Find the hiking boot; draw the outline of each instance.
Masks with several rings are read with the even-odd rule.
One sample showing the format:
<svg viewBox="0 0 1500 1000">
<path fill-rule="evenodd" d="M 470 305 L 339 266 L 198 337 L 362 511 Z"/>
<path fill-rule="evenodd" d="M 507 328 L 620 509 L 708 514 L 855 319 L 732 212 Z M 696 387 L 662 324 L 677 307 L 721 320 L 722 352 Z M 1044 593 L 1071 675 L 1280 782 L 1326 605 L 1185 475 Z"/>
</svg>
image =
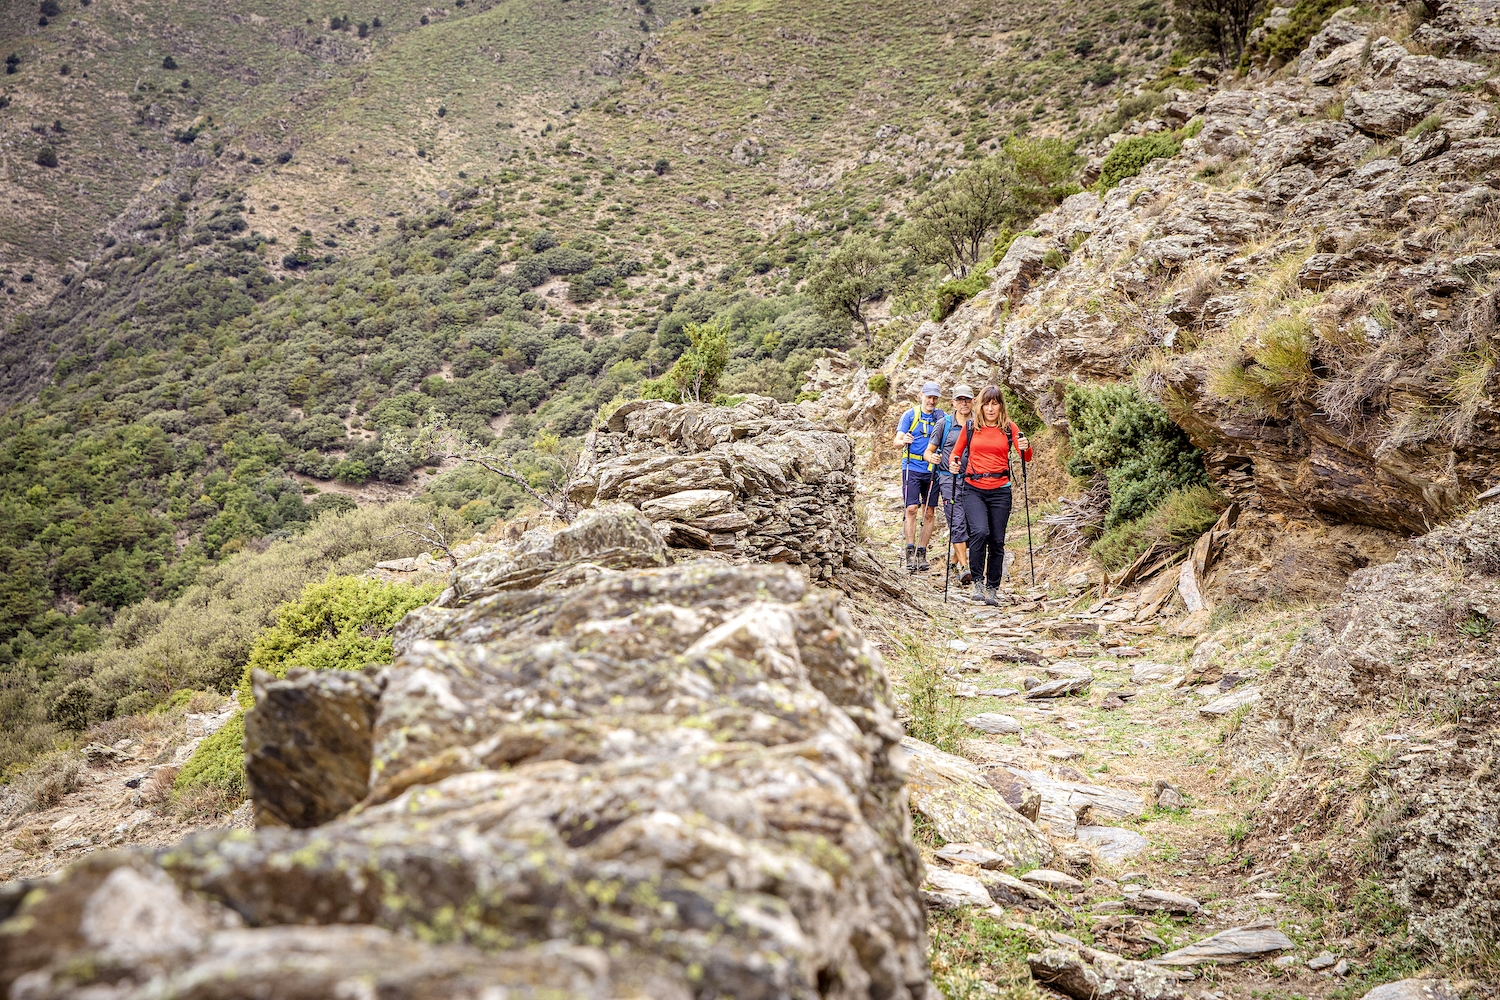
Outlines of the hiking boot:
<svg viewBox="0 0 1500 1000">
<path fill-rule="evenodd" d="M 989 603 L 998 606 L 1003 603 L 1003 600 L 999 584 L 991 585 L 986 583 L 985 588 L 990 599 Z"/>
<path fill-rule="evenodd" d="M 930 564 L 927 557 L 927 551 L 926 547 L 917 547 L 916 552 L 915 572 L 926 572 L 930 570 Z"/>
<path fill-rule="evenodd" d="M 907 544 L 905 548 L 905 561 L 907 572 L 912 573 L 916 571 L 916 548 L 914 544 Z"/>
<path fill-rule="evenodd" d="M 976 581 L 973 585 L 973 601 L 978 604 L 983 604 L 997 607 L 998 603 L 982 582 Z"/>
<path fill-rule="evenodd" d="M 961 567 L 959 573 L 959 582 L 961 586 L 967 586 L 971 584 L 973 579 L 971 571 L 966 567 Z"/>
</svg>

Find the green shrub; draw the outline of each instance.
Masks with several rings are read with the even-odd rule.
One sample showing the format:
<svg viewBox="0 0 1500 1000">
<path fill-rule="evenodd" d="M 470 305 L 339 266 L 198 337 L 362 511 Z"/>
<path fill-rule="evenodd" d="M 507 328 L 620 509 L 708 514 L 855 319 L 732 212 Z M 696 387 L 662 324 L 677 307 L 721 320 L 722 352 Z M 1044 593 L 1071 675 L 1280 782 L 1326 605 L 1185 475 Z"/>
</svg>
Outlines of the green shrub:
<svg viewBox="0 0 1500 1000">
<path fill-rule="evenodd" d="M 259 669 L 281 678 L 292 668 L 357 670 L 371 663 L 390 663 L 392 656 L 391 630 L 410 611 L 435 599 L 440 589 L 436 583 L 417 585 L 351 576 L 331 576 L 321 582 L 307 585 L 299 598 L 281 605 L 275 613 L 277 623 L 260 635 L 251 650 L 239 687 L 239 700 L 247 708 L 251 703 L 250 672 Z"/>
<path fill-rule="evenodd" d="M 1091 550 L 1108 569 L 1115 570 L 1128 566 L 1153 543 L 1162 542 L 1177 548 L 1189 544 L 1214 524 L 1225 505 L 1222 496 L 1209 486 L 1197 485 L 1167 494 L 1158 505 L 1147 514 L 1109 529 L 1091 546 Z"/>
<path fill-rule="evenodd" d="M 49 146 L 41 149 L 37 154 L 35 158 L 35 163 L 40 166 L 48 168 L 55 168 L 60 164 L 55 149 Z"/>
<path fill-rule="evenodd" d="M 1033 404 L 1016 393 L 1007 385 L 1001 384 L 1000 389 L 1008 412 L 1012 421 L 1028 436 L 1037 434 L 1044 429 L 1045 424 Z"/>
<path fill-rule="evenodd" d="M 246 787 L 244 764 L 244 716 L 241 710 L 233 714 L 223 727 L 203 740 L 182 768 L 173 783 L 173 792 L 178 795 L 199 788 L 212 788 L 221 791 L 233 802 L 244 798 Z"/>
<path fill-rule="evenodd" d="M 876 373 L 867 378 L 867 390 L 881 395 L 885 395 L 889 387 L 888 378 L 882 373 Z"/>
<path fill-rule="evenodd" d="M 1263 58 L 1268 63 L 1283 64 L 1296 58 L 1314 34 L 1318 32 L 1330 16 L 1338 10 L 1349 5 L 1343 0 L 1301 0 L 1292 7 L 1288 23 L 1269 32 L 1259 44 L 1246 49 L 1243 61 L 1247 63 L 1257 56 Z"/>
<path fill-rule="evenodd" d="M 162 69 L 167 70 L 174 70 L 178 68 L 178 64 L 171 54 L 164 56 L 161 66 Z"/>
<path fill-rule="evenodd" d="M 1161 407 L 1139 395 L 1128 383 L 1077 385 L 1070 388 L 1065 401 L 1072 451 L 1064 466 L 1071 475 L 1086 479 L 1102 473 L 1109 483 L 1111 506 L 1104 524 L 1105 532 L 1149 513 L 1175 491 L 1209 483 L 1202 461 L 1202 454 Z"/>
<path fill-rule="evenodd" d="M 1175 134 L 1163 132 L 1129 137 L 1116 144 L 1104 158 L 1098 183 L 1100 191 L 1108 191 L 1127 178 L 1135 176 L 1152 160 L 1175 155 L 1180 150 L 1180 143 Z"/>
</svg>

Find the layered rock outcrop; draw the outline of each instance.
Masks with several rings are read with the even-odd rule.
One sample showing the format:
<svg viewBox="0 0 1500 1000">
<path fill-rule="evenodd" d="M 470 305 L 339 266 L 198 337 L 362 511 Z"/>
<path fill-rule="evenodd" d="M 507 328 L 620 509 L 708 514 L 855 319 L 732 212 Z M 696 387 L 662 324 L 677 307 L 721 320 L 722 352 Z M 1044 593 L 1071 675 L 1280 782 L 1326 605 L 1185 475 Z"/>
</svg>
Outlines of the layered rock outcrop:
<svg viewBox="0 0 1500 1000">
<path fill-rule="evenodd" d="M 1178 91 L 1136 133 L 1176 131 L 1182 152 L 1156 161 L 1106 193 L 1079 193 L 1034 223 L 1035 237 L 1017 239 L 992 275 L 995 283 L 944 322 L 919 329 L 911 354 L 921 362 L 903 378 L 979 382 L 998 376 L 1032 400 L 1050 424 L 1066 424 L 1062 398 L 1073 382 L 1138 378 L 1207 453 L 1209 469 L 1221 488 L 1245 507 L 1417 533 L 1460 510 L 1466 498 L 1500 480 L 1500 422 L 1494 355 L 1500 324 L 1495 275 L 1500 272 L 1500 114 L 1487 67 L 1461 58 L 1416 54 L 1345 12 L 1329 21 L 1308 46 L 1294 76 L 1235 84 L 1233 89 Z"/>
<path fill-rule="evenodd" d="M 586 512 L 565 532 L 504 547 L 460 567 L 442 601 L 402 623 L 395 662 L 367 683 L 306 672 L 278 681 L 259 674 L 246 732 L 301 732 L 294 752 L 250 757 L 250 779 L 284 827 L 202 834 L 164 852 L 101 854 L 42 884 L 5 887 L 0 905 L 0 994 L 36 997 L 133 996 L 649 997 L 930 998 L 918 856 L 911 842 L 896 723 L 879 654 L 855 629 L 835 592 L 814 589 L 790 566 L 734 566 L 715 559 L 666 565 L 669 554 L 641 512 L 620 503 Z M 365 767 L 359 805 L 326 822 L 352 796 L 346 780 L 320 786 L 323 769 L 347 777 Z"/>
<path fill-rule="evenodd" d="M 1265 835 L 1340 822 L 1367 835 L 1376 861 L 1374 871 L 1410 916 L 1411 933 L 1457 953 L 1474 953 L 1500 935 L 1500 787 L 1493 778 L 1500 769 L 1500 658 L 1495 648 L 1500 611 L 1500 503 L 1491 503 L 1414 541 L 1392 562 L 1354 572 L 1343 596 L 1289 653 L 1263 686 L 1263 708 L 1278 741 L 1289 745 L 1300 763 L 1260 811 L 1259 824 Z M 1340 748 L 1360 747 L 1369 775 L 1362 783 L 1336 767 Z M 1257 753 L 1257 740 L 1242 739 L 1242 753 Z M 1371 717 L 1391 720 L 1371 731 Z"/>
<path fill-rule="evenodd" d="M 860 545 L 855 497 L 856 474 L 854 446 L 848 435 L 811 422 L 798 407 L 753 395 L 733 407 L 640 400 L 623 404 L 589 435 L 572 494 L 582 504 L 623 502 L 638 506 L 671 548 L 717 552 L 752 560 L 801 566 L 811 579 L 848 587 L 879 588 L 901 594 L 900 584 Z"/>
</svg>

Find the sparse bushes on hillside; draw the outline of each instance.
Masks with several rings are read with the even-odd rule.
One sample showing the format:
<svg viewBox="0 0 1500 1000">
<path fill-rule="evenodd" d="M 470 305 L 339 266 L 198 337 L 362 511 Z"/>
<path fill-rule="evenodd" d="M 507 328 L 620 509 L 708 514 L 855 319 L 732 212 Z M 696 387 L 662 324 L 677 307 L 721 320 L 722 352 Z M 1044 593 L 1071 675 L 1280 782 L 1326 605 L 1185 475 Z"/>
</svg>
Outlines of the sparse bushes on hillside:
<svg viewBox="0 0 1500 1000">
<path fill-rule="evenodd" d="M 942 265 L 951 274 L 963 278 L 979 259 L 990 236 L 1000 225 L 1024 223 L 1078 189 L 1070 183 L 1077 166 L 1072 144 L 1062 139 L 1008 139 L 1001 152 L 961 171 L 923 193 L 911 204 L 900 238 L 915 259 L 923 265 Z"/>
<path fill-rule="evenodd" d="M 35 163 L 40 166 L 48 168 L 56 168 L 59 164 L 59 160 L 56 152 L 53 147 L 44 147 L 36 154 Z"/>
<path fill-rule="evenodd" d="M 165 70 L 174 70 L 178 68 L 178 64 L 173 56 L 169 54 L 162 59 L 161 68 Z"/>
<path fill-rule="evenodd" d="M 38 634 L 18 647 L 15 640 L 0 645 L 12 658 L 0 666 L 0 772 L 50 746 L 63 727 L 48 717 L 48 709 L 64 701 L 69 728 L 79 729 L 103 719 L 145 711 L 181 688 L 214 689 L 227 693 L 239 682 L 255 638 L 271 623 L 274 608 L 296 597 L 309 583 L 329 575 L 361 572 L 380 560 L 417 554 L 413 541 L 392 535 L 400 519 L 411 516 L 403 504 L 323 518 L 297 538 L 272 543 L 262 551 L 243 551 L 219 564 L 202 567 L 196 582 L 174 601 L 146 600 L 123 610 L 108 628 L 96 612 L 90 626 L 53 612 L 54 618 L 31 621 Z"/>
</svg>

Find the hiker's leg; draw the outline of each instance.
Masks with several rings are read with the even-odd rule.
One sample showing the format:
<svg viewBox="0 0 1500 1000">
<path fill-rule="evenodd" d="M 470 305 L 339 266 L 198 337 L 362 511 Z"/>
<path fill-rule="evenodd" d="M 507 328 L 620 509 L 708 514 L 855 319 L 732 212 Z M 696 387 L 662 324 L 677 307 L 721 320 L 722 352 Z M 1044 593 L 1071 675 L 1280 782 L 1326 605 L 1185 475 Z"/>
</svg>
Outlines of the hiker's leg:
<svg viewBox="0 0 1500 1000">
<path fill-rule="evenodd" d="M 910 503 L 905 510 L 904 538 L 907 545 L 914 545 L 916 538 L 918 505 Z"/>
<path fill-rule="evenodd" d="M 919 543 L 919 547 L 923 548 L 927 547 L 935 528 L 935 512 L 938 499 L 938 490 L 936 482 L 929 482 L 927 486 L 929 495 L 922 504 L 922 512 L 923 518 Z"/>
<path fill-rule="evenodd" d="M 987 491 L 971 488 L 965 488 L 962 494 L 962 506 L 965 521 L 968 527 L 968 550 L 970 570 L 975 580 L 983 580 L 984 563 L 987 550 L 989 522 L 985 498 L 981 495 Z"/>
<path fill-rule="evenodd" d="M 985 492 L 993 495 L 986 498 L 987 514 L 989 533 L 987 545 L 989 549 L 985 581 L 987 585 L 993 588 L 998 586 L 1002 576 L 1004 564 L 1004 550 L 1006 531 L 1012 503 L 1011 491 L 1006 487 Z"/>
</svg>

